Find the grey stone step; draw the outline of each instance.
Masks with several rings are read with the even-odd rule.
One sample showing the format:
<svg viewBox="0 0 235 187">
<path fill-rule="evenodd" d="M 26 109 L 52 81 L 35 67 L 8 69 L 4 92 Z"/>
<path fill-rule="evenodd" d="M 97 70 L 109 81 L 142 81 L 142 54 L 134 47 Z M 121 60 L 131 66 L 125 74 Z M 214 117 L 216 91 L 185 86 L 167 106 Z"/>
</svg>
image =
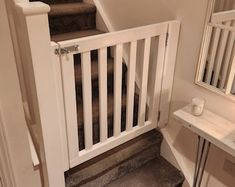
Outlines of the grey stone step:
<svg viewBox="0 0 235 187">
<path fill-rule="evenodd" d="M 128 174 L 113 182 L 106 186 L 107 187 L 181 187 L 185 179 L 182 173 L 173 166 L 162 157 L 160 156 L 156 158 L 149 162 L 145 165 Z"/>
<path fill-rule="evenodd" d="M 158 130 L 153 130 L 148 132 L 107 152 L 70 170 L 66 174 L 66 187 L 85 186 L 91 186 L 98 187 L 104 186 L 117 179 L 136 169 L 150 161 L 159 156 L 160 152 L 160 147 L 162 140 L 162 135 Z"/>
</svg>

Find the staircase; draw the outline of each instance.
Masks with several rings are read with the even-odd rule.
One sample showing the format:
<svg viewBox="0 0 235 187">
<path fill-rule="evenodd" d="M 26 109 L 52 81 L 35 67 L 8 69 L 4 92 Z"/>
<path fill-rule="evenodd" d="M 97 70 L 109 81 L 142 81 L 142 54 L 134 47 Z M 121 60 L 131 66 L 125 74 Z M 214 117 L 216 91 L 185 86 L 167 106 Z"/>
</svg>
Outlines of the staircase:
<svg viewBox="0 0 235 187">
<path fill-rule="evenodd" d="M 100 187 L 108 185 L 117 186 L 127 184 L 125 180 L 130 180 L 131 176 L 123 181 L 120 181 L 124 175 L 133 172 L 141 173 L 141 169 L 149 164 L 153 165 L 156 178 L 151 186 L 170 186 L 175 187 L 182 186 L 184 179 L 182 173 L 175 168 L 160 156 L 160 148 L 163 137 L 160 132 L 156 130 L 152 130 L 115 148 L 81 164 L 65 172 L 66 184 L 67 187 L 83 186 L 91 186 Z M 85 3 L 79 0 L 41 0 L 50 5 L 51 10 L 49 13 L 49 21 L 51 40 L 57 42 L 105 33 L 96 29 L 96 8 L 94 5 Z M 99 87 L 98 64 L 98 51 L 94 49 L 91 53 L 91 68 L 92 90 L 92 117 L 93 145 L 97 144 L 100 140 L 99 109 Z M 78 129 L 79 139 L 79 151 L 85 150 L 84 125 L 84 119 L 83 94 L 82 89 L 83 85 L 82 76 L 81 58 L 80 54 L 74 55 L 75 79 Z M 113 47 L 108 47 L 107 52 L 107 82 L 108 100 L 107 115 L 108 121 L 107 125 L 108 137 L 114 136 L 113 122 L 114 106 L 114 91 L 113 87 L 114 77 L 114 68 Z M 122 91 L 121 114 L 121 131 L 125 131 L 126 127 L 127 86 L 127 77 L 128 69 L 125 63 L 122 63 Z M 133 121 L 134 126 L 137 125 L 138 117 L 138 106 L 139 100 L 138 89 L 135 89 L 134 103 L 133 108 L 134 112 Z M 148 106 L 146 106 L 146 113 L 145 118 L 148 119 Z M 119 181 L 115 183 L 111 183 L 119 178 Z M 147 182 L 141 186 L 149 186 Z M 129 184 L 127 186 L 135 186 Z"/>
</svg>

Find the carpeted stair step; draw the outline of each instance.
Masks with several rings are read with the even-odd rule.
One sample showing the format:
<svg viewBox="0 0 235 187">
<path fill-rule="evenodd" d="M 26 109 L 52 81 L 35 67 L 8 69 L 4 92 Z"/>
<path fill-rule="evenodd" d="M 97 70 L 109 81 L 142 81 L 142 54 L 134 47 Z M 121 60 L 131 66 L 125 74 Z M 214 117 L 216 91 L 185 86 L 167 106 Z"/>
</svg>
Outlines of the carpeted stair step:
<svg viewBox="0 0 235 187">
<path fill-rule="evenodd" d="M 156 130 L 152 130 L 115 148 L 92 159 L 66 172 L 66 187 L 84 186 L 97 187 L 102 187 L 119 178 L 140 167 L 144 165 L 148 162 L 158 157 L 160 153 L 160 146 L 163 138 L 161 133 Z"/>
<path fill-rule="evenodd" d="M 76 32 L 77 31 L 95 29 L 96 27 L 96 8 L 94 5 L 86 3 L 80 2 L 76 3 L 69 3 L 51 4 L 50 7 L 51 9 L 49 13 L 49 18 L 50 32 L 52 36 L 55 35 L 66 33 Z"/>
<path fill-rule="evenodd" d="M 182 173 L 173 166 L 163 158 L 164 157 L 159 156 L 145 165 L 122 177 L 106 186 L 107 187 L 182 187 L 183 183 L 185 179 Z"/>
</svg>

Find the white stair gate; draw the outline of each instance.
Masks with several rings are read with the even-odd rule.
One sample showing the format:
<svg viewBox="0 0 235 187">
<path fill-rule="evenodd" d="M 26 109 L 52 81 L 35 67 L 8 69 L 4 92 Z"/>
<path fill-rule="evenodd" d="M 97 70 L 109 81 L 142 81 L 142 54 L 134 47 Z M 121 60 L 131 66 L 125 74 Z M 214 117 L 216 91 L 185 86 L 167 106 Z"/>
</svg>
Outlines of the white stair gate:
<svg viewBox="0 0 235 187">
<path fill-rule="evenodd" d="M 173 21 L 145 26 L 131 29 L 88 37 L 69 40 L 56 43 L 52 43 L 52 51 L 54 62 L 61 65 L 58 66 L 58 85 L 60 84 L 63 95 L 64 110 L 66 122 L 66 127 L 61 127 L 64 150 L 66 152 L 66 145 L 68 145 L 69 168 L 76 166 L 123 143 L 157 127 L 160 113 L 160 105 L 169 104 L 167 99 L 161 103 L 161 95 L 164 83 L 167 88 L 171 87 L 174 67 L 174 63 L 168 64 L 168 68 L 166 62 L 174 61 L 179 31 L 179 22 Z M 100 140 L 98 144 L 93 144 L 92 127 L 92 102 L 91 51 L 98 50 L 99 100 L 99 126 Z M 79 151 L 79 142 L 76 101 L 75 75 L 74 58 L 74 54 L 81 54 L 81 60 L 83 105 L 84 133 L 85 149 Z M 107 120 L 107 47 L 114 47 L 114 93 L 113 126 L 113 136 L 108 137 Z M 127 91 L 126 128 L 122 133 L 121 130 L 122 74 L 123 51 L 127 52 Z M 139 80 L 138 124 L 133 125 L 133 110 L 136 76 Z M 148 117 L 146 120 L 146 106 L 148 102 Z M 172 43 L 167 43 L 168 37 L 171 37 Z M 169 80 L 162 80 L 169 74 Z M 165 72 L 167 67 L 169 72 Z M 65 165 L 65 170 L 68 169 Z M 140 72 L 138 75 L 138 68 Z"/>
</svg>

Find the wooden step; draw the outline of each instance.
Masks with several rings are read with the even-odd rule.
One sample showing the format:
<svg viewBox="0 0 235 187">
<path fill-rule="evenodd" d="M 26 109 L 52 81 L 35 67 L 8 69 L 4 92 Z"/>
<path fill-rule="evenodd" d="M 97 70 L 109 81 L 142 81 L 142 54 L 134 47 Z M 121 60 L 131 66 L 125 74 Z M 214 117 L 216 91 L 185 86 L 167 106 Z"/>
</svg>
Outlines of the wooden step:
<svg viewBox="0 0 235 187">
<path fill-rule="evenodd" d="M 57 42 L 63 41 L 66 40 L 70 40 L 72 39 L 85 37 L 95 35 L 102 34 L 105 32 L 95 29 L 91 29 L 87 30 L 83 30 L 79 31 L 71 32 L 66 33 L 58 34 L 51 36 L 51 40 Z"/>
<path fill-rule="evenodd" d="M 156 130 L 152 130 L 119 146 L 92 159 L 66 172 L 66 187 L 85 186 L 91 186 L 102 187 L 114 180 L 145 164 L 155 158 L 159 156 L 160 152 L 160 146 L 163 138 L 161 133 Z"/>
</svg>

